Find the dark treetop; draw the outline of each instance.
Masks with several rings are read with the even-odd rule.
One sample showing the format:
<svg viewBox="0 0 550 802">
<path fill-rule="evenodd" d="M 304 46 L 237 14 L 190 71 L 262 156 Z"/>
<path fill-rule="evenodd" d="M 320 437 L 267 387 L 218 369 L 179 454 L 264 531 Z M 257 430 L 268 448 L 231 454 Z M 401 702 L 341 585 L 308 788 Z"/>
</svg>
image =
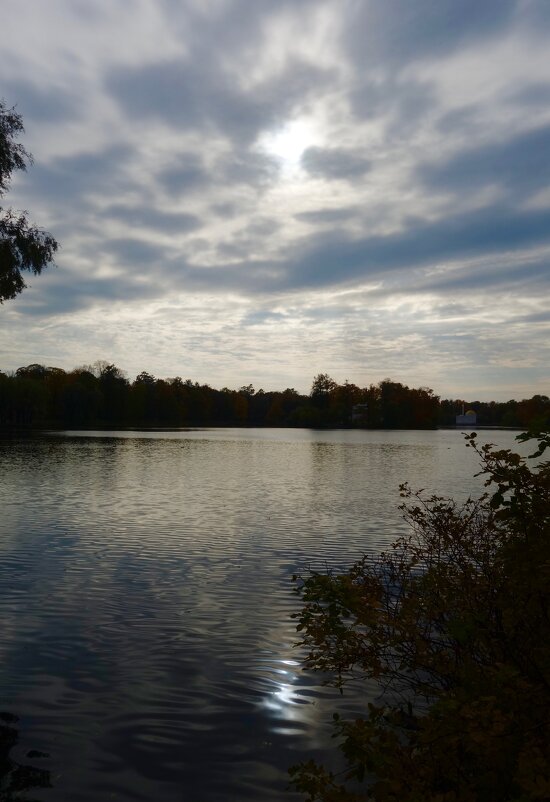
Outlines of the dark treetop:
<svg viewBox="0 0 550 802">
<path fill-rule="evenodd" d="M 27 286 L 21 271 L 26 271 L 37 275 L 52 261 L 58 245 L 53 236 L 32 225 L 27 218 L 26 212 L 5 209 L 0 206 L 0 302 L 14 298 Z M 16 139 L 24 130 L 21 116 L 12 108 L 8 108 L 3 100 L 0 100 L 0 202 L 9 188 L 12 172 L 16 170 L 25 170 L 27 164 L 32 162 L 32 157 Z"/>
</svg>

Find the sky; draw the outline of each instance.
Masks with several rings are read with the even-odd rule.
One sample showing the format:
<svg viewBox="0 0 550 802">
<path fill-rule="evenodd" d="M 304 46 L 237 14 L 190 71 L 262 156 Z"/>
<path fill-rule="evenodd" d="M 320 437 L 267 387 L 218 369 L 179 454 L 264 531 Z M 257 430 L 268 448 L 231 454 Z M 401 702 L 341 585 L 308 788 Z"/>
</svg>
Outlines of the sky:
<svg viewBox="0 0 550 802">
<path fill-rule="evenodd" d="M 3 204 L 28 210 L 31 220 L 53 233 L 61 245 L 54 267 L 29 280 L 29 289 L 0 307 L 0 369 L 7 371 L 35 362 L 69 369 L 101 359 L 114 363 L 132 379 L 143 369 L 160 378 L 179 376 L 213 386 L 308 390 L 319 371 L 362 386 L 388 378 L 414 386 L 429 386 L 442 397 L 506 400 L 550 392 L 550 1 L 542 0 L 50 0 L 3 0 L 0 95 L 24 117 L 23 145 L 34 155 L 34 166 L 16 176 Z"/>
</svg>

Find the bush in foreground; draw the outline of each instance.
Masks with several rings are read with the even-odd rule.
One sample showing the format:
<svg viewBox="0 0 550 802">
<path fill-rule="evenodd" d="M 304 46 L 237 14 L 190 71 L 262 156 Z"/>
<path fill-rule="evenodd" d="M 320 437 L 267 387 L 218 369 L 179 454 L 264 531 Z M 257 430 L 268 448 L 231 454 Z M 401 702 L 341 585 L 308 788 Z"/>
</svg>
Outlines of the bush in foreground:
<svg viewBox="0 0 550 802">
<path fill-rule="evenodd" d="M 343 689 L 346 684 L 375 679 L 380 685 L 380 699 L 366 704 L 362 715 L 353 721 L 333 717 L 346 768 L 338 775 L 311 761 L 291 768 L 292 786 L 305 794 L 308 802 L 359 802 L 366 799 L 381 802 L 493 802 L 550 800 L 550 462 L 543 461 L 533 468 L 517 454 L 489 446 L 479 447 L 471 434 L 467 443 L 479 453 L 488 490 L 481 499 L 460 504 L 440 497 L 427 498 L 403 485 L 404 514 L 411 531 L 377 559 L 363 558 L 346 573 L 338 575 L 313 574 L 304 580 L 299 589 L 304 605 L 298 616 L 302 642 L 308 649 L 305 668 L 328 672 L 328 683 Z M 550 440 L 549 434 L 540 434 L 536 457 L 541 457 Z"/>
</svg>

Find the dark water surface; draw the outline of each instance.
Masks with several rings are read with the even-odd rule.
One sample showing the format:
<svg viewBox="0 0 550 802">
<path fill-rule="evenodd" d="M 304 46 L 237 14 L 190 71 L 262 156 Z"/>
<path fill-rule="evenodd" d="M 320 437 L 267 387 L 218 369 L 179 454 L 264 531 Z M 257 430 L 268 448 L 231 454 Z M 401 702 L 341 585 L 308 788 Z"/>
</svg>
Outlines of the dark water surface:
<svg viewBox="0 0 550 802">
<path fill-rule="evenodd" d="M 290 576 L 309 567 L 345 566 L 366 552 L 377 552 L 405 530 L 397 509 L 400 482 L 459 497 L 478 492 L 482 480 L 473 478 L 478 459 L 456 431 L 394 432 L 220 429 L 170 432 L 68 432 L 0 442 L 0 708 L 20 716 L 20 742 L 13 757 L 20 760 L 32 748 L 51 754 L 41 766 L 50 770 L 53 788 L 32 794 L 45 801 L 158 800 L 165 802 L 238 802 L 246 800 L 295 800 L 299 797 L 286 791 L 288 765 L 331 750 L 330 719 L 333 709 L 350 712 L 366 701 L 340 696 L 319 686 L 320 677 L 301 672 L 292 614 L 298 607 Z M 515 448 L 514 432 L 480 433 L 480 440 Z"/>
</svg>

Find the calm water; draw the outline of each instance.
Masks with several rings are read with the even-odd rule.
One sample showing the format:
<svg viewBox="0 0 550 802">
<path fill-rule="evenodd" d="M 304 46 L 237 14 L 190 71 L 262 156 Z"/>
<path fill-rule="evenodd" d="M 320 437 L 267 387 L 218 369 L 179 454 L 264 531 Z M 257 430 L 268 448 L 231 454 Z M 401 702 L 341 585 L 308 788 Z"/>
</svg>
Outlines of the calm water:
<svg viewBox="0 0 550 802">
<path fill-rule="evenodd" d="M 298 799 L 286 789 L 288 765 L 331 748 L 329 722 L 333 709 L 352 711 L 366 701 L 339 696 L 319 686 L 319 677 L 301 671 L 291 613 L 298 608 L 290 576 L 309 567 L 345 566 L 366 552 L 377 552 L 404 530 L 398 510 L 400 482 L 461 497 L 480 489 L 476 455 L 464 446 L 460 431 L 390 432 L 219 429 L 169 432 L 64 432 L 29 439 L 0 441 L 0 708 L 20 715 L 20 743 L 13 756 L 24 763 L 27 750 L 40 748 L 51 755 L 39 765 L 50 770 L 54 788 L 33 793 L 42 800 L 96 802 L 102 799 L 207 802 Z M 479 437 L 515 449 L 514 432 L 487 432 Z"/>
</svg>

